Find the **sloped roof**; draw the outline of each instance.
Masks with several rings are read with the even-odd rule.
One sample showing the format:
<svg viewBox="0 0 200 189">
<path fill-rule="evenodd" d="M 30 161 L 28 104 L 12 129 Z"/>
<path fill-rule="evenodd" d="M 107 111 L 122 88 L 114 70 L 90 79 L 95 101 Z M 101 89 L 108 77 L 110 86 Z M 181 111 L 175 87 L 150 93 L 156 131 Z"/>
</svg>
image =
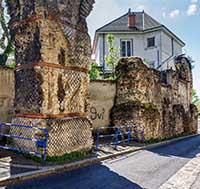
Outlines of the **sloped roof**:
<svg viewBox="0 0 200 189">
<path fill-rule="evenodd" d="M 162 26 L 161 24 L 146 13 L 144 12 L 134 12 L 136 16 L 136 27 L 134 28 L 129 28 L 128 25 L 128 13 L 120 17 L 113 21 L 98 29 L 97 32 L 103 32 L 120 31 L 134 31 L 146 30 L 154 28 L 161 26 Z"/>
<path fill-rule="evenodd" d="M 155 30 L 161 30 L 161 29 L 166 33 L 174 38 L 177 42 L 183 46 L 186 44 L 176 35 L 170 30 L 166 27 L 157 21 L 148 14 L 146 12 L 142 11 L 143 12 L 134 12 L 134 13 L 136 16 L 136 27 L 133 28 L 129 28 L 128 25 L 128 16 L 129 12 L 114 20 L 100 28 L 96 30 L 93 45 L 93 52 L 94 54 L 97 44 L 98 38 L 100 33 L 116 33 L 137 32 L 149 32 Z"/>
</svg>

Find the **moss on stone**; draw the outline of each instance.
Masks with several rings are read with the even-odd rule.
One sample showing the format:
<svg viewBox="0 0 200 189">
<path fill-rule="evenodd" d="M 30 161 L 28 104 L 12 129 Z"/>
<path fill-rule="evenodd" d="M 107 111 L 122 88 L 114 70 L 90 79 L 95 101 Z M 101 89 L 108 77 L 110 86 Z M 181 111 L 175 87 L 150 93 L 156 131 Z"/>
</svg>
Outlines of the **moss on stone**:
<svg viewBox="0 0 200 189">
<path fill-rule="evenodd" d="M 144 103 L 143 106 L 144 109 L 149 110 L 156 110 L 157 112 L 157 108 L 156 105 L 155 105 L 152 103 Z"/>
</svg>

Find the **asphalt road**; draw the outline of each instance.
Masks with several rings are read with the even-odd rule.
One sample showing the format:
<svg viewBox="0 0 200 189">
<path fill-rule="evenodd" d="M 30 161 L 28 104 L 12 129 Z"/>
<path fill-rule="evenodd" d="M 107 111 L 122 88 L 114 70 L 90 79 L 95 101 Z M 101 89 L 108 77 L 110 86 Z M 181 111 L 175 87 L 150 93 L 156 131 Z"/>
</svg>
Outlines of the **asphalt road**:
<svg viewBox="0 0 200 189">
<path fill-rule="evenodd" d="M 200 153 L 200 136 L 196 136 L 191 138 L 182 140 L 178 142 L 167 145 L 149 150 L 141 151 L 131 154 L 115 159 L 106 161 L 99 164 L 94 165 L 76 170 L 62 173 L 28 181 L 24 182 L 18 183 L 14 185 L 7 186 L 6 188 L 11 189 L 38 189 L 42 188 L 49 189 L 139 189 L 143 188 L 150 189 L 156 189 L 165 182 L 198 153 Z"/>
</svg>

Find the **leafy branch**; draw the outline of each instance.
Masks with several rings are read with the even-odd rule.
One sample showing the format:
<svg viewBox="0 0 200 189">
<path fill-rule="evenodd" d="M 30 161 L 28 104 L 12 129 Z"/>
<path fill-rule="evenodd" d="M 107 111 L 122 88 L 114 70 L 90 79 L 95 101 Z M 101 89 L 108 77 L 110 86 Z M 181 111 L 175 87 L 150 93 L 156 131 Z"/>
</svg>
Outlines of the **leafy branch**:
<svg viewBox="0 0 200 189">
<path fill-rule="evenodd" d="M 117 65 L 117 64 L 119 57 L 119 48 L 114 47 L 115 38 L 114 37 L 112 34 L 108 34 L 107 36 L 108 50 L 108 56 L 105 57 L 106 62 L 109 68 L 112 69 L 113 77 L 114 79 L 115 75 L 115 68 Z"/>
<path fill-rule="evenodd" d="M 192 90 L 192 95 L 193 99 L 192 100 L 193 104 L 197 105 L 198 104 L 200 103 L 200 100 L 195 89 Z"/>
<path fill-rule="evenodd" d="M 4 0 L 0 0 L 0 25 L 1 29 L 0 44 L 0 48 L 2 52 L 0 54 L 0 66 L 1 66 L 5 67 L 6 65 L 7 60 L 10 54 L 12 54 L 14 51 L 14 47 L 13 49 L 11 37 L 9 33 L 8 24 L 9 17 L 7 13 L 6 5 Z"/>
</svg>

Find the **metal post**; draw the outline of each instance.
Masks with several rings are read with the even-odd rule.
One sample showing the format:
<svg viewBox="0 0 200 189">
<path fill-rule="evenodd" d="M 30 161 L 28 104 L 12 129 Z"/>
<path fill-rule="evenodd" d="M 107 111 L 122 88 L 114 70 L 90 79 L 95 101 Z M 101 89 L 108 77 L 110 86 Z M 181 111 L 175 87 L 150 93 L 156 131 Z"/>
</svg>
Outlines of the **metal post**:
<svg viewBox="0 0 200 189">
<path fill-rule="evenodd" d="M 45 165 L 46 165 L 44 151 L 41 158 L 42 158 L 41 162 L 42 160 L 41 164 L 43 168 Z"/>
<path fill-rule="evenodd" d="M 3 125 L 0 121 L 0 133 L 3 131 L 2 126 Z"/>
<path fill-rule="evenodd" d="M 119 128 L 117 128 L 115 135 L 115 150 L 117 150 L 118 141 L 120 140 L 118 140 L 119 134 Z"/>
<path fill-rule="evenodd" d="M 98 151 L 99 141 L 100 129 L 99 127 L 98 130 L 96 140 L 96 151 Z"/>
<path fill-rule="evenodd" d="M 46 147 L 47 149 L 48 135 L 48 130 L 46 129 L 44 130 L 45 134 L 45 141 L 44 139 L 45 145 L 44 143 L 42 156 L 41 159 L 42 157 L 42 166 L 45 166 L 46 164 L 46 155 L 47 151 Z"/>
<path fill-rule="evenodd" d="M 48 130 L 46 128 L 45 132 L 46 138 L 45 140 L 46 144 L 44 150 L 44 158 L 43 156 L 44 163 L 44 167 L 46 163 L 46 160 L 47 149 L 48 137 Z"/>
<path fill-rule="evenodd" d="M 128 145 L 130 143 L 131 139 L 131 128 L 129 126 L 128 135 Z"/>
</svg>

